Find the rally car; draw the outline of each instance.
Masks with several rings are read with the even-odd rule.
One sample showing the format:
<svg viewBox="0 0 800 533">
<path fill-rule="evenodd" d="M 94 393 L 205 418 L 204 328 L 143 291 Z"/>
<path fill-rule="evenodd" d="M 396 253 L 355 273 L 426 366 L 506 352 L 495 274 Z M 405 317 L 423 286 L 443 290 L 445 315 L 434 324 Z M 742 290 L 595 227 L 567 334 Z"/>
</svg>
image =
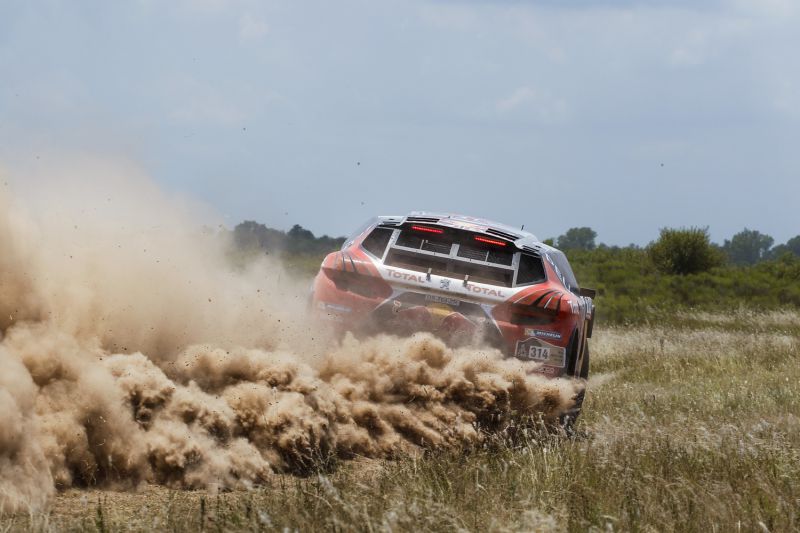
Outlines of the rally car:
<svg viewBox="0 0 800 533">
<path fill-rule="evenodd" d="M 532 369 L 552 377 L 561 376 L 588 377 L 589 355 L 587 339 L 591 337 L 594 317 L 593 290 L 579 287 L 565 254 L 541 242 L 531 233 L 488 220 L 452 214 L 414 212 L 404 216 L 381 216 L 369 221 L 345 242 L 341 250 L 327 255 L 314 281 L 311 302 L 315 314 L 333 322 L 342 331 L 410 333 L 428 330 L 453 345 L 480 343 L 495 345 L 510 356 L 539 363 Z"/>
</svg>

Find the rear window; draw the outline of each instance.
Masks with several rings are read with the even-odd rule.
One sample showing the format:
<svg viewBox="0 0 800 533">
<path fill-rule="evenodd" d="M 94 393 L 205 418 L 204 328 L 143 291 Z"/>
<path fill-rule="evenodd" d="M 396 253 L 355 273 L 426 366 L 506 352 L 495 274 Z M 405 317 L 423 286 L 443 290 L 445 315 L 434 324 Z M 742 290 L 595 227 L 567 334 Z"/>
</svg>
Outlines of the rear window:
<svg viewBox="0 0 800 533">
<path fill-rule="evenodd" d="M 341 249 L 343 250 L 347 248 L 352 245 L 355 239 L 357 238 L 371 226 L 377 223 L 377 218 L 373 217 L 364 223 L 353 233 L 352 233 L 342 245 Z"/>
<path fill-rule="evenodd" d="M 362 242 L 362 247 L 377 258 L 382 258 L 393 232 L 391 229 L 378 227 L 373 230 Z"/>
<path fill-rule="evenodd" d="M 523 285 L 545 281 L 546 277 L 543 263 L 540 257 L 525 254 L 521 254 L 517 277 L 517 285 Z"/>
</svg>

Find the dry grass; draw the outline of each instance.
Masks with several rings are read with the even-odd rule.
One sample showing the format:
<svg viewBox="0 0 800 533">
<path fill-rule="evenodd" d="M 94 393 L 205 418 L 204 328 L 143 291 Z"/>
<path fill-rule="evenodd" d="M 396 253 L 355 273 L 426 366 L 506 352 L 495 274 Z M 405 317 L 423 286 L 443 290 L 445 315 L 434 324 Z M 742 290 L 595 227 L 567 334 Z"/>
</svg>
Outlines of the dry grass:
<svg viewBox="0 0 800 533">
<path fill-rule="evenodd" d="M 791 531 L 800 527 L 800 316 L 788 312 L 763 316 L 741 311 L 729 317 L 716 315 L 681 316 L 680 324 L 692 323 L 693 327 L 598 328 L 593 346 L 590 390 L 576 438 L 531 431 L 513 441 L 493 442 L 478 450 L 446 450 L 389 462 L 365 461 L 342 462 L 323 474 L 305 478 L 276 476 L 254 491 L 215 494 L 144 487 L 137 493 L 71 490 L 58 496 L 47 514 L 7 517 L 0 522 L 0 529 L 135 531 L 251 530 L 484 531 Z"/>
</svg>

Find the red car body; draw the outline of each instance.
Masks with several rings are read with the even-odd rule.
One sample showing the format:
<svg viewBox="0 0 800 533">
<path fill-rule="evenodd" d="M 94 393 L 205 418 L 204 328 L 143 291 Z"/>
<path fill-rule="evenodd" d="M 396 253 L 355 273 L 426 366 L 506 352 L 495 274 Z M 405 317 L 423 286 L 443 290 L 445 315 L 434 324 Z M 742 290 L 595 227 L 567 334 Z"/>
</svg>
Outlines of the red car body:
<svg viewBox="0 0 800 533">
<path fill-rule="evenodd" d="M 591 336 L 594 314 L 593 291 L 579 288 L 564 253 L 541 242 L 530 233 L 491 221 L 458 215 L 415 212 L 403 217 L 379 217 L 371 221 L 344 244 L 341 250 L 327 255 L 314 282 L 311 302 L 316 315 L 333 322 L 340 331 L 410 333 L 417 331 L 430 331 L 452 345 L 483 343 L 496 346 L 510 356 L 537 362 L 535 370 L 551 377 L 569 375 L 586 378 L 588 373 L 587 339 Z"/>
</svg>

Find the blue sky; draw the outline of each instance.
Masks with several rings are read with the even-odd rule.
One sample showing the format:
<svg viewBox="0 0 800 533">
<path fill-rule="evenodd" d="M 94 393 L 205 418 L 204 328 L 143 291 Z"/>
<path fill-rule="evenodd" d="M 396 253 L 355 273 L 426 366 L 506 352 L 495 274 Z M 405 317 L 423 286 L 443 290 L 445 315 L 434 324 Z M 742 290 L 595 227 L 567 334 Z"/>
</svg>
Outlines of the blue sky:
<svg viewBox="0 0 800 533">
<path fill-rule="evenodd" d="M 524 225 L 542 238 L 558 235 L 570 227 L 589 225 L 609 244 L 648 243 L 663 226 L 707 225 L 718 242 L 747 226 L 771 234 L 780 242 L 800 233 L 800 3 L 793 0 L 636 1 L 632 0 L 514 1 L 355 1 L 323 2 L 220 0 L 85 2 L 9 0 L 0 4 L 0 165 L 10 173 L 36 159 L 74 152 L 133 160 L 165 188 L 212 204 L 230 225 L 251 218 L 282 229 L 298 222 L 316 233 L 345 234 L 372 214 L 395 214 L 418 209 L 456 211 Z"/>
</svg>

